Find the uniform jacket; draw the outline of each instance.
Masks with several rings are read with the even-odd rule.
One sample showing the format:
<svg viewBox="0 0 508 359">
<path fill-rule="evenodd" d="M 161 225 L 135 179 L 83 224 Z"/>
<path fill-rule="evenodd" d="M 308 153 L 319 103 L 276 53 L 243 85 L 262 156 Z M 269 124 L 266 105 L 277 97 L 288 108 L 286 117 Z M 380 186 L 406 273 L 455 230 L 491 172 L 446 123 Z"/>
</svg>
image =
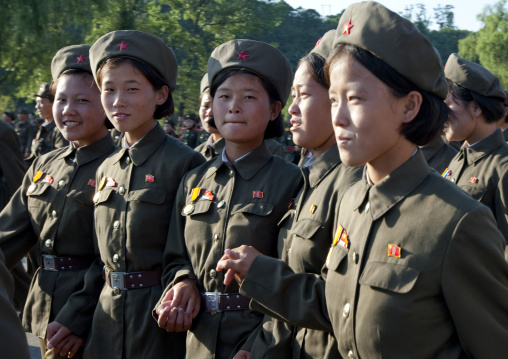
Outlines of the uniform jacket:
<svg viewBox="0 0 508 359">
<path fill-rule="evenodd" d="M 442 174 L 458 151 L 443 140 L 442 136 L 438 136 L 438 137 L 426 145 L 421 147 L 421 149 L 427 162 L 429 166 L 435 170 L 440 174 Z"/>
<path fill-rule="evenodd" d="M 27 153 L 29 154 L 31 149 L 31 144 L 36 132 L 35 128 L 31 125 L 28 119 L 24 122 L 17 121 L 15 125 L 15 130 L 18 136 L 20 144 L 20 150 L 23 156 Z"/>
<path fill-rule="evenodd" d="M 277 140 L 273 139 L 267 139 L 266 138 L 265 143 L 267 147 L 270 152 L 271 153 L 280 157 L 285 158 L 284 148 Z"/>
<path fill-rule="evenodd" d="M 258 267 L 263 266 L 262 272 L 271 266 L 274 274 L 279 266 L 288 272 L 313 274 L 320 277 L 334 232 L 338 205 L 345 191 L 361 177 L 361 168 L 352 168 L 341 163 L 337 146 L 333 146 L 316 160 L 310 167 L 301 168 L 303 185 L 295 200 L 295 206 L 288 211 L 280 224 L 279 245 L 283 245 L 281 257 L 284 262 L 268 257 L 261 261 L 256 261 L 249 271 L 247 277 L 257 276 Z M 335 338 L 331 332 L 296 327 L 274 317 L 271 324 L 264 323 L 264 331 L 257 336 L 251 351 L 251 358 L 282 358 L 286 356 L 292 358 L 337 358 L 338 354 Z M 272 295 L 264 297 L 263 306 L 271 307 L 271 299 L 275 297 L 277 301 L 289 303 L 305 297 L 314 291 L 313 287 L 307 287 L 303 293 L 287 291 L 281 278 L 274 275 L 270 275 L 263 278 L 267 287 L 273 289 Z M 286 318 L 291 315 L 291 308 L 279 315 Z"/>
<path fill-rule="evenodd" d="M 474 199 L 484 204 L 492 210 L 499 229 L 508 244 L 508 147 L 500 130 L 496 130 L 494 133 L 471 147 L 462 148 L 452 160 L 447 168 L 451 173 L 442 175 L 447 179 L 455 183 Z"/>
<path fill-rule="evenodd" d="M 21 183 L 26 170 L 24 164 L 22 155 L 19 149 L 19 140 L 15 132 L 12 127 L 2 121 L 0 124 L 0 210 L 4 207 L 18 188 Z"/>
<path fill-rule="evenodd" d="M 174 138 L 166 135 L 161 126 L 157 125 L 130 149 L 118 149 L 104 161 L 97 171 L 96 179 L 97 183 L 95 202 L 95 231 L 102 262 L 112 270 L 119 272 L 135 272 L 161 270 L 170 219 L 177 188 L 183 174 L 205 161 L 203 157 Z M 159 285 L 117 292 L 103 281 L 103 267 L 98 264 L 90 268 L 84 290 L 69 301 L 65 309 L 65 315 L 61 322 L 73 331 L 90 321 L 93 312 L 93 322 L 84 353 L 84 358 L 181 358 L 184 354 L 185 334 L 170 334 L 158 327 L 151 317 L 151 310 L 161 295 L 163 288 Z M 94 300 L 100 294 L 99 301 Z M 104 180 L 104 186 L 99 185 Z"/>
<path fill-rule="evenodd" d="M 222 138 L 218 139 L 220 140 L 215 141 L 211 148 L 208 144 L 208 140 L 198 145 L 194 150 L 202 154 L 204 158 L 208 161 L 214 158 L 220 154 L 221 154 L 223 149 L 224 149 L 225 144 L 225 140 Z"/>
<path fill-rule="evenodd" d="M 2 318 L 0 321 L 0 335 L 2 339 L 0 342 L 0 351 L 2 357 L 9 358 L 28 359 L 30 358 L 26 336 L 18 316 L 11 302 L 14 289 L 14 284 L 11 276 L 5 265 L 3 253 L 0 250 L 0 317 Z"/>
<path fill-rule="evenodd" d="M 91 263 L 95 257 L 93 234 L 93 199 L 95 188 L 95 173 L 99 165 L 114 149 L 114 144 L 108 135 L 92 144 L 76 149 L 71 146 L 57 150 L 37 158 L 27 172 L 20 187 L 9 203 L 0 214 L 0 246 L 6 257 L 6 264 L 12 268 L 34 245 L 43 254 L 78 257 L 89 259 Z M 39 268 L 35 274 L 24 311 L 23 322 L 25 329 L 41 338 L 45 338 L 47 324 L 52 321 L 71 295 L 82 287 L 86 269 L 61 271 L 50 271 Z"/>
<path fill-rule="evenodd" d="M 68 142 L 63 136 L 56 126 L 55 120 L 45 125 L 41 125 L 38 129 L 31 147 L 31 154 L 30 158 L 33 159 L 43 154 L 50 152 L 51 150 L 64 147 L 68 145 Z"/>
<path fill-rule="evenodd" d="M 238 292 L 238 286 L 235 281 L 226 287 L 223 283 L 223 272 L 216 272 L 215 268 L 226 248 L 234 248 L 244 244 L 253 246 L 267 255 L 277 256 L 278 223 L 286 211 L 296 187 L 299 176 L 299 168 L 277 156 L 272 156 L 264 143 L 247 155 L 231 164 L 223 162 L 220 156 L 190 172 L 185 176 L 180 186 L 177 197 L 166 248 L 164 278 L 168 291 L 174 281 L 187 275 L 195 278 L 200 291 L 205 292 L 234 293 Z M 248 310 L 215 313 L 201 312 L 194 320 L 187 337 L 187 358 L 231 358 L 241 347 L 247 338 L 262 320 L 262 314 Z M 193 211 L 187 215 L 183 212 L 184 207 L 193 203 L 195 207 Z M 192 194 L 193 189 L 201 187 L 200 196 L 193 201 Z"/>
<path fill-rule="evenodd" d="M 353 358 L 496 358 L 508 351 L 508 266 L 503 257 L 504 239 L 497 229 L 491 212 L 430 170 L 420 152 L 373 187 L 363 180 L 354 185 L 345 195 L 339 209 L 338 222 L 343 228 L 348 244 L 341 240 L 333 247 L 328 264 L 328 276 L 326 282 L 326 302 L 341 356 Z"/>
</svg>

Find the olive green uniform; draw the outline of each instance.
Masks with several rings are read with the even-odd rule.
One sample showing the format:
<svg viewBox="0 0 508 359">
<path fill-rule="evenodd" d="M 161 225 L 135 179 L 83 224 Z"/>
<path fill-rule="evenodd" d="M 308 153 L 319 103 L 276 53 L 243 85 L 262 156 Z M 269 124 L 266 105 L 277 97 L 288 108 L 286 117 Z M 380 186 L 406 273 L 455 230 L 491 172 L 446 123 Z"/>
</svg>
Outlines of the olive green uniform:
<svg viewBox="0 0 508 359">
<path fill-rule="evenodd" d="M 487 137 L 470 147 L 462 148 L 452 160 L 448 167 L 448 173 L 442 173 L 445 178 L 455 183 L 474 199 L 484 204 L 491 209 L 497 222 L 497 226 L 508 244 L 508 144 L 506 143 L 500 130 L 498 128 L 493 134 Z"/>
<path fill-rule="evenodd" d="M 41 155 L 49 152 L 55 149 L 64 147 L 68 145 L 68 142 L 63 136 L 56 126 L 56 123 L 53 121 L 45 125 L 41 125 L 38 130 L 36 134 L 33 142 L 31 148 L 31 155 L 29 159 L 32 160 Z"/>
<path fill-rule="evenodd" d="M 316 277 L 320 277 L 335 229 L 336 210 L 344 193 L 350 186 L 361 178 L 362 168 L 352 168 L 341 163 L 337 147 L 333 146 L 310 166 L 302 168 L 303 187 L 295 199 L 296 206 L 288 211 L 280 224 L 279 245 L 284 244 L 281 257 L 283 262 L 267 256 L 250 267 L 247 277 L 253 276 L 257 277 L 258 266 L 273 268 L 273 275 L 264 278 L 266 285 L 274 290 L 272 296 L 284 297 L 288 304 L 307 296 L 315 290 L 312 286 L 302 287 L 303 292 L 287 291 L 281 278 L 275 274 L 282 272 L 307 273 Z M 250 358 L 335 358 L 339 357 L 335 339 L 331 332 L 295 327 L 275 318 L 269 323 L 264 323 L 264 331 L 257 336 L 252 348 Z M 261 304 L 270 308 L 270 296 Z M 324 281 L 321 281 L 320 286 L 324 289 Z M 280 313 L 279 316 L 285 317 L 285 313 Z M 273 325 L 273 332 L 269 331 Z M 292 307 L 288 305 L 288 311 Z"/>
<path fill-rule="evenodd" d="M 98 167 L 102 162 L 115 148 L 110 136 L 106 136 L 92 144 L 76 149 L 72 145 L 38 157 L 27 172 L 21 186 L 0 215 L 0 246 L 6 257 L 8 266 L 12 267 L 35 245 L 41 254 L 77 258 L 91 264 L 96 257 L 93 236 L 93 199 L 95 188 L 95 174 Z M 82 288 L 87 268 L 72 270 L 60 270 L 56 267 L 51 269 L 38 268 L 31 286 L 23 317 L 23 323 L 26 330 L 41 338 L 45 339 L 47 325 L 54 319 L 71 295 Z"/>
<path fill-rule="evenodd" d="M 2 121 L 0 124 L 0 210 L 6 205 L 21 183 L 26 170 L 24 164 L 22 155 L 19 149 L 19 140 L 15 132 L 12 127 Z"/>
<path fill-rule="evenodd" d="M 167 292 L 175 280 L 188 276 L 195 278 L 200 292 L 233 293 L 239 292 L 236 281 L 227 286 L 223 284 L 224 277 L 223 272 L 216 272 L 215 268 L 225 249 L 237 247 L 243 244 L 253 246 L 263 253 L 272 256 L 277 256 L 277 243 L 278 229 L 277 224 L 286 212 L 299 178 L 299 171 L 296 166 L 277 156 L 272 156 L 264 143 L 231 165 L 219 157 L 188 173 L 184 178 L 179 189 L 169 233 L 164 262 L 164 282 L 168 285 Z M 187 337 L 187 358 L 232 358 L 261 322 L 263 315 L 250 310 L 239 310 L 214 313 L 202 311 L 194 320 Z M 192 196 L 193 188 L 201 188 L 200 195 L 193 201 Z"/>
<path fill-rule="evenodd" d="M 440 174 L 442 174 L 449 164 L 452 159 L 456 154 L 457 150 L 444 141 L 444 139 L 439 135 L 438 137 L 426 145 L 421 147 L 423 153 L 428 165 L 435 170 Z"/>
<path fill-rule="evenodd" d="M 223 149 L 224 149 L 225 144 L 225 140 L 221 137 L 220 139 L 214 142 L 212 146 L 208 145 L 208 140 L 202 143 L 195 148 L 195 152 L 196 151 L 202 154 L 204 158 L 208 161 L 214 158 L 220 154 L 221 154 Z"/>
<path fill-rule="evenodd" d="M 18 316 L 11 302 L 12 297 L 14 290 L 14 284 L 9 272 L 4 263 L 4 257 L 2 251 L 0 251 L 0 335 L 2 339 L 0 342 L 0 352 L 3 358 L 29 359 L 30 357 L 25 333 L 24 332 Z"/>
<path fill-rule="evenodd" d="M 190 129 L 184 128 L 181 132 L 180 139 L 182 142 L 193 149 L 197 146 L 198 142 L 197 144 L 198 137 L 200 133 L 194 129 Z"/>
<path fill-rule="evenodd" d="M 185 172 L 205 162 L 202 156 L 165 133 L 161 126 L 156 125 L 143 138 L 129 149 L 119 149 L 106 159 L 97 172 L 97 193 L 95 197 L 95 231 L 101 258 L 105 266 L 116 272 L 139 272 L 162 270 L 162 262 L 173 205 L 179 183 Z M 185 334 L 170 334 L 159 328 L 152 318 L 151 310 L 162 294 L 161 284 L 126 290 L 115 289 L 103 282 L 103 267 L 97 265 L 90 268 L 85 289 L 66 309 L 68 320 L 60 322 L 71 329 L 74 325 L 72 317 L 79 325 L 80 317 L 86 319 L 93 312 L 93 322 L 85 349 L 85 358 L 183 358 L 185 349 Z M 92 301 L 100 293 L 99 301 Z M 101 180 L 105 178 L 105 183 L 101 187 Z"/>
<path fill-rule="evenodd" d="M 20 150 L 23 156 L 30 153 L 32 141 L 37 130 L 30 124 L 28 120 L 21 122 L 18 120 L 15 125 L 15 130 L 18 136 L 20 144 Z"/>
<path fill-rule="evenodd" d="M 284 148 L 283 147 L 277 140 L 273 139 L 266 139 L 265 142 L 269 151 L 274 155 L 276 155 L 280 157 L 285 158 Z"/>
<path fill-rule="evenodd" d="M 504 240 L 498 230 L 490 210 L 474 201 L 429 169 L 421 151 L 373 187 L 365 179 L 357 183 L 346 192 L 339 208 L 338 224 L 342 226 L 348 243 L 340 241 L 333 246 L 327 264 L 328 270 L 326 282 L 326 308 L 319 292 L 291 305 L 294 312 L 301 313 L 300 323 L 312 326 L 324 326 L 329 315 L 341 357 L 358 358 L 454 358 L 477 357 L 494 358 L 508 351 L 508 312 L 506 302 L 508 294 L 508 266 L 503 257 Z M 261 298 L 268 293 L 259 279 L 254 290 Z M 260 279 L 269 274 L 260 272 Z"/>
</svg>

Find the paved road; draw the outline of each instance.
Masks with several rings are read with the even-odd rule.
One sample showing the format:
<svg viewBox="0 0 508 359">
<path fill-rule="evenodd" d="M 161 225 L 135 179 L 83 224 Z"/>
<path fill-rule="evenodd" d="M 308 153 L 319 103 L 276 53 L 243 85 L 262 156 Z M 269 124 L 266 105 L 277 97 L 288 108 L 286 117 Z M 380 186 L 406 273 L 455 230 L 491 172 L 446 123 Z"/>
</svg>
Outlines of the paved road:
<svg viewBox="0 0 508 359">
<path fill-rule="evenodd" d="M 37 337 L 30 333 L 26 333 L 28 343 L 29 347 L 30 358 L 33 359 L 41 359 L 41 355 L 40 348 L 39 340 Z"/>
</svg>

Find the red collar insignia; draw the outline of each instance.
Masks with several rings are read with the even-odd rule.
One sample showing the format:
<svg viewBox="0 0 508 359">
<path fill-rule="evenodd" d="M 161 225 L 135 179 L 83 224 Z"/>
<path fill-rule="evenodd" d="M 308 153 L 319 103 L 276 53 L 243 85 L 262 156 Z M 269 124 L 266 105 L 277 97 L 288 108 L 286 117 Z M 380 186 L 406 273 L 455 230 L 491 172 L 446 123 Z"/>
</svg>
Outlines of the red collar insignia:
<svg viewBox="0 0 508 359">
<path fill-rule="evenodd" d="M 355 26 L 351 23 L 351 19 L 350 18 L 347 24 L 344 24 L 344 30 L 342 34 L 343 35 L 345 34 L 350 35 L 350 29 Z"/>
<path fill-rule="evenodd" d="M 239 55 L 237 59 L 243 59 L 241 60 L 246 61 L 246 58 L 251 55 L 249 55 L 245 53 L 245 50 L 241 52 L 237 52 L 238 56 Z"/>
</svg>

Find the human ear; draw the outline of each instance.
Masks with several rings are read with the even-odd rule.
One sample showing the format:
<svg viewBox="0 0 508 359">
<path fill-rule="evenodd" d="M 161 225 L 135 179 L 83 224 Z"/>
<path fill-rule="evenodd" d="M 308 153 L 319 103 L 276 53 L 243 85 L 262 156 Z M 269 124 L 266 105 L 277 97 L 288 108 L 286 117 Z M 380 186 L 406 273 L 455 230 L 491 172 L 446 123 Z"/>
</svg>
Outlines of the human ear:
<svg viewBox="0 0 508 359">
<path fill-rule="evenodd" d="M 406 97 L 406 101 L 405 103 L 403 119 L 402 118 L 403 123 L 408 123 L 412 121 L 416 117 L 419 112 L 420 108 L 422 104 L 423 98 L 420 92 L 416 91 L 410 91 Z"/>
<path fill-rule="evenodd" d="M 482 110 L 481 109 L 477 103 L 477 102 L 473 100 L 469 104 L 469 110 L 474 117 L 478 117 L 482 114 Z"/>
<path fill-rule="evenodd" d="M 272 104 L 271 108 L 270 121 L 274 121 L 279 115 L 282 109 L 282 103 L 279 101 L 275 102 L 277 103 Z"/>
<path fill-rule="evenodd" d="M 164 85 L 158 92 L 157 105 L 161 105 L 165 103 L 169 95 L 169 90 L 168 86 Z"/>
</svg>

